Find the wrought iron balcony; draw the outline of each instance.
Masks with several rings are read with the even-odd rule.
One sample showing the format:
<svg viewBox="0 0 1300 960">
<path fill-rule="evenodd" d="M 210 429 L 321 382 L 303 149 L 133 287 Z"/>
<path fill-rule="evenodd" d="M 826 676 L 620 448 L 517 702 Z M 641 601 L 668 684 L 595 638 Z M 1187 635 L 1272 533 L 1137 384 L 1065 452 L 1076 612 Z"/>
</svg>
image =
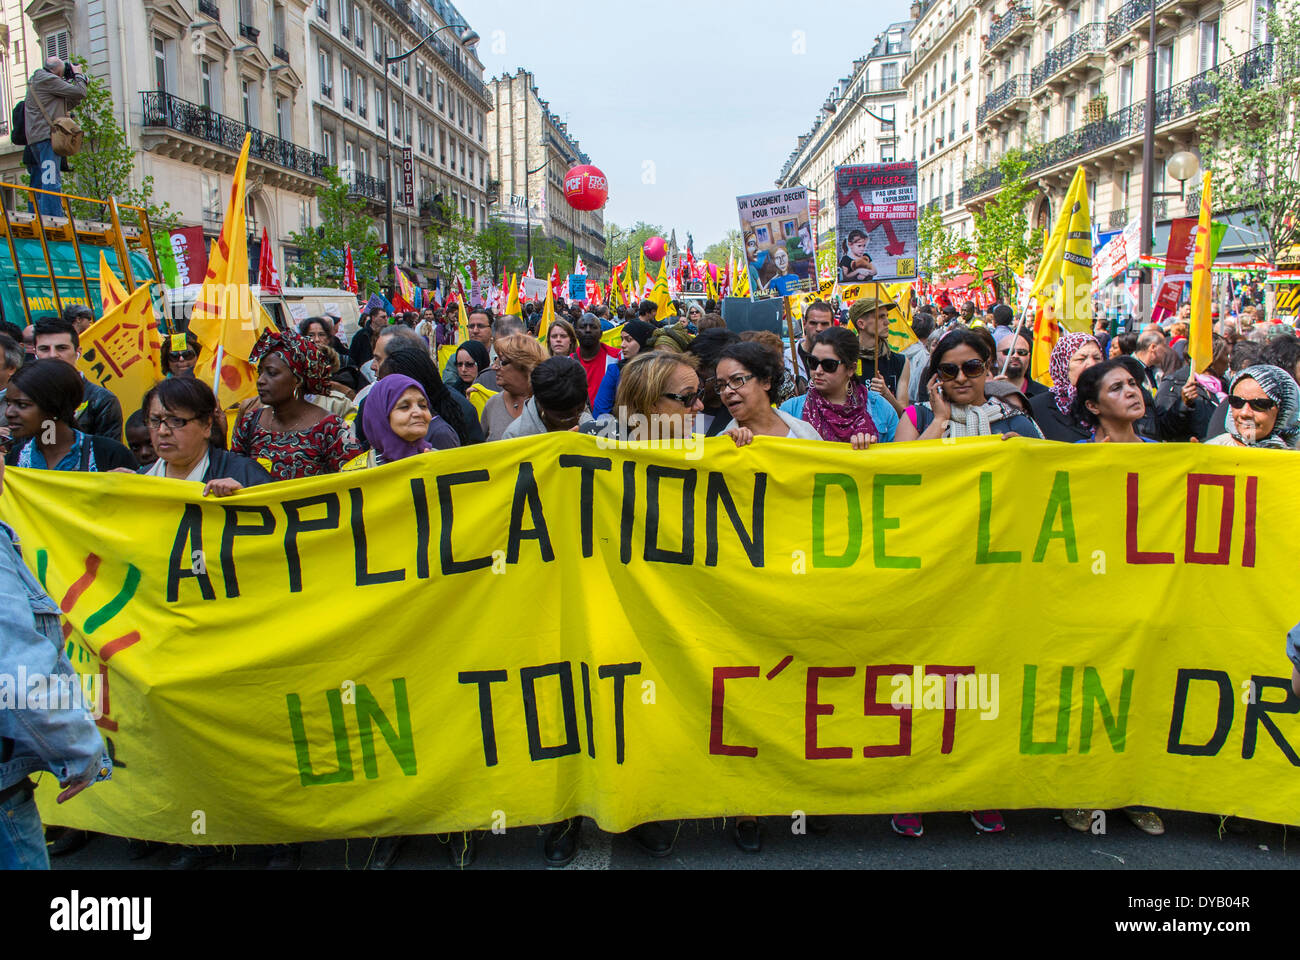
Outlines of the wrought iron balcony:
<svg viewBox="0 0 1300 960">
<path fill-rule="evenodd" d="M 284 167 L 310 177 L 323 179 L 323 171 L 328 164 L 325 157 L 248 125 L 162 91 L 143 91 L 142 96 L 142 127 L 165 127 L 182 134 L 217 145 L 237 155 L 242 148 L 245 135 L 251 133 L 250 157 Z"/>
<path fill-rule="evenodd" d="M 385 181 L 369 175 L 360 173 L 354 173 L 348 178 L 350 186 L 349 196 L 358 196 L 381 203 L 387 202 L 387 185 Z"/>
<path fill-rule="evenodd" d="M 197 5 L 199 13 L 211 18 L 216 21 L 220 22 L 220 10 L 214 0 L 199 0 Z"/>
<path fill-rule="evenodd" d="M 1052 48 L 1040 63 L 1034 67 L 1031 76 L 1031 89 L 1036 89 L 1061 72 L 1081 59 L 1092 53 L 1104 53 L 1106 44 L 1106 25 L 1101 23 L 1091 23 L 1082 27 L 1061 43 Z"/>
<path fill-rule="evenodd" d="M 1027 98 L 1030 90 L 1030 78 L 1028 74 L 1020 74 L 1013 76 L 989 93 L 985 100 L 977 109 L 976 125 L 982 125 L 992 116 L 1017 99 Z"/>
<path fill-rule="evenodd" d="M 239 32 L 240 36 L 246 39 L 251 43 L 256 44 L 260 35 L 260 30 L 250 24 L 245 23 L 241 21 L 239 24 Z"/>
<path fill-rule="evenodd" d="M 316 18 L 328 24 L 330 17 L 330 13 L 328 0 L 317 0 L 315 10 Z"/>
<path fill-rule="evenodd" d="M 1109 16 L 1107 23 L 1107 44 L 1112 43 L 1123 37 L 1131 27 L 1150 14 L 1154 0 L 1128 0 L 1117 12 Z"/>
<path fill-rule="evenodd" d="M 1273 78 L 1275 61 L 1273 44 L 1265 44 L 1171 88 L 1157 92 L 1154 124 L 1156 128 L 1215 107 L 1219 101 L 1221 87 L 1230 85 L 1249 89 L 1260 86 Z M 1078 128 L 1035 149 L 1030 156 L 1024 174 L 1030 175 L 1070 162 L 1102 148 L 1141 136 L 1145 128 L 1145 102 L 1139 102 L 1105 118 Z M 1003 174 L 996 168 L 969 178 L 960 192 L 962 203 L 1000 187 Z"/>
<path fill-rule="evenodd" d="M 273 44 L 273 56 L 277 59 L 287 64 L 290 60 L 288 50 L 278 44 Z"/>
<path fill-rule="evenodd" d="M 950 191 L 945 195 L 944 202 L 944 211 L 952 210 L 954 205 L 954 191 Z"/>
<path fill-rule="evenodd" d="M 1004 14 L 990 26 L 986 46 L 986 51 L 991 52 L 996 48 L 1000 41 L 1006 38 L 1020 26 L 1029 27 L 1033 22 L 1032 10 L 1028 4 L 1009 11 Z"/>
<path fill-rule="evenodd" d="M 1109 216 L 1108 224 L 1112 228 L 1122 228 L 1127 225 L 1129 218 L 1129 212 L 1126 207 L 1112 210 Z"/>
</svg>

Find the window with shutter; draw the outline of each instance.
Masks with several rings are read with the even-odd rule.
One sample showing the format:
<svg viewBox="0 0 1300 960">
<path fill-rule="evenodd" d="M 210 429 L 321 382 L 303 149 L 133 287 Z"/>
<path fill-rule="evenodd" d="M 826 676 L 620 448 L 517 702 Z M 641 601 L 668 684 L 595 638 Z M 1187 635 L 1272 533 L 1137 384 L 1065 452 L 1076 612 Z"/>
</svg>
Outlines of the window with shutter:
<svg viewBox="0 0 1300 960">
<path fill-rule="evenodd" d="M 45 47 L 47 57 L 56 56 L 64 61 L 68 60 L 70 42 L 69 31 L 63 30 L 50 35 L 46 38 Z"/>
<path fill-rule="evenodd" d="M 1209 20 L 1200 22 L 1199 29 L 1199 72 L 1204 72 L 1215 69 L 1218 63 L 1217 55 L 1218 51 L 1219 25 L 1218 20 Z"/>
</svg>

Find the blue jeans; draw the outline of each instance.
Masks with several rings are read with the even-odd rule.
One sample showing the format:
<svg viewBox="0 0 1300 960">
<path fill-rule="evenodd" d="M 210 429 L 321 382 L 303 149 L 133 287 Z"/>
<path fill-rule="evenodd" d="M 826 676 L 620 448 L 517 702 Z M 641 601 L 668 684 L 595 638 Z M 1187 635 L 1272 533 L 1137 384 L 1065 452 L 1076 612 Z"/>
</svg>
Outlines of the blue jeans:
<svg viewBox="0 0 1300 960">
<path fill-rule="evenodd" d="M 31 150 L 36 158 L 36 165 L 27 165 L 31 186 L 42 190 L 61 192 L 61 159 L 53 152 L 51 140 L 47 139 L 30 145 Z M 42 194 L 36 194 L 38 208 L 42 216 L 52 216 L 61 217 L 66 215 L 59 198 Z"/>
<path fill-rule="evenodd" d="M 0 870 L 48 870 L 50 865 L 41 821 L 36 803 L 29 791 L 21 791 L 0 803 Z"/>
</svg>

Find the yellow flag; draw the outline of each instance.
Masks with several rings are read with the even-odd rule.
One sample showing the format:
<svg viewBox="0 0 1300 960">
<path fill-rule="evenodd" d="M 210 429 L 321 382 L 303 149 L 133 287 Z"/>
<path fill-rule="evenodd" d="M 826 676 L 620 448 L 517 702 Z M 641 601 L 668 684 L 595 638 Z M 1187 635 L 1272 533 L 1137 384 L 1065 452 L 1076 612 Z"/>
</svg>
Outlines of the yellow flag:
<svg viewBox="0 0 1300 960">
<path fill-rule="evenodd" d="M 508 280 L 509 287 L 507 304 L 505 311 L 506 315 L 522 317 L 522 309 L 518 292 L 517 277 Z"/>
<path fill-rule="evenodd" d="M 189 328 L 202 347 L 194 375 L 213 385 L 220 405 L 225 409 L 256 395 L 257 372 L 248 359 L 262 331 L 274 326 L 250 288 L 245 211 L 246 176 L 251 135 L 247 133 L 236 168 L 221 232 L 209 251 L 208 269 L 191 317 Z M 218 354 L 221 358 L 221 368 L 217 371 Z"/>
<path fill-rule="evenodd" d="M 472 384 L 466 391 L 466 396 L 474 407 L 481 419 L 485 407 L 488 401 L 500 391 L 492 391 L 480 384 Z"/>
<path fill-rule="evenodd" d="M 129 295 L 124 286 L 112 270 L 108 263 L 105 252 L 101 250 L 99 279 L 102 310 L 102 314 L 106 314 L 114 307 L 124 302 Z"/>
<path fill-rule="evenodd" d="M 655 322 L 670 318 L 676 319 L 676 311 L 671 302 L 667 279 L 667 256 L 661 263 L 661 270 L 649 297 L 649 301 L 657 305 L 657 310 L 654 318 Z"/>
<path fill-rule="evenodd" d="M 1068 329 L 1087 330 L 1091 328 L 1092 304 L 1092 246 L 1091 223 L 1085 171 L 1081 165 L 1076 171 L 1059 218 L 1046 245 L 1031 292 L 1036 298 L 1051 293 L 1056 304 L 1056 320 Z"/>
<path fill-rule="evenodd" d="M 468 315 L 463 296 L 457 296 L 457 303 L 459 319 L 458 334 L 458 343 L 464 343 L 470 339 L 468 324 Z"/>
<path fill-rule="evenodd" d="M 732 274 L 732 285 L 733 289 L 732 296 L 739 297 L 750 297 L 749 271 L 748 262 L 743 256 L 737 262 Z"/>
<path fill-rule="evenodd" d="M 1212 316 L 1212 268 L 1211 251 L 1213 232 L 1211 217 L 1212 183 L 1211 173 L 1205 172 L 1196 237 L 1191 299 L 1191 310 L 1188 354 L 1192 364 L 1193 373 L 1199 374 L 1205 371 L 1213 361 Z"/>
<path fill-rule="evenodd" d="M 539 335 L 538 339 L 545 345 L 547 340 L 549 329 L 555 319 L 554 289 L 548 282 L 547 287 L 547 294 L 543 309 L 543 313 L 539 328 Z"/>
<path fill-rule="evenodd" d="M 612 347 L 617 348 L 621 347 L 622 335 L 625 324 L 620 324 L 602 333 L 601 342 L 606 345 Z"/>
<path fill-rule="evenodd" d="M 889 348 L 896 352 L 900 352 L 918 341 L 910 323 L 912 312 L 912 298 L 913 294 L 911 283 L 886 284 L 889 298 L 898 305 L 889 312 Z"/>
<path fill-rule="evenodd" d="M 150 294 L 151 281 L 139 287 L 123 301 L 110 309 L 80 336 L 82 354 L 75 364 L 88 380 L 110 391 L 119 400 L 125 417 L 140 409 L 143 396 L 162 378 L 160 357 L 161 343 Z"/>
</svg>

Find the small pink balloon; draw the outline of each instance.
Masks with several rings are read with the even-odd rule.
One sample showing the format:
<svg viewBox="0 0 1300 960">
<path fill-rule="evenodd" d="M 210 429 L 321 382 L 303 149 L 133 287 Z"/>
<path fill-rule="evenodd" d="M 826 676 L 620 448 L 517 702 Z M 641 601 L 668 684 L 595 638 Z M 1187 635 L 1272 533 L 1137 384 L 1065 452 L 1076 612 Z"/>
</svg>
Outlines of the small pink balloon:
<svg viewBox="0 0 1300 960">
<path fill-rule="evenodd" d="M 654 262 L 658 262 L 662 261 L 667 251 L 667 244 L 663 237 L 652 237 L 646 241 L 643 248 L 646 258 Z"/>
</svg>

